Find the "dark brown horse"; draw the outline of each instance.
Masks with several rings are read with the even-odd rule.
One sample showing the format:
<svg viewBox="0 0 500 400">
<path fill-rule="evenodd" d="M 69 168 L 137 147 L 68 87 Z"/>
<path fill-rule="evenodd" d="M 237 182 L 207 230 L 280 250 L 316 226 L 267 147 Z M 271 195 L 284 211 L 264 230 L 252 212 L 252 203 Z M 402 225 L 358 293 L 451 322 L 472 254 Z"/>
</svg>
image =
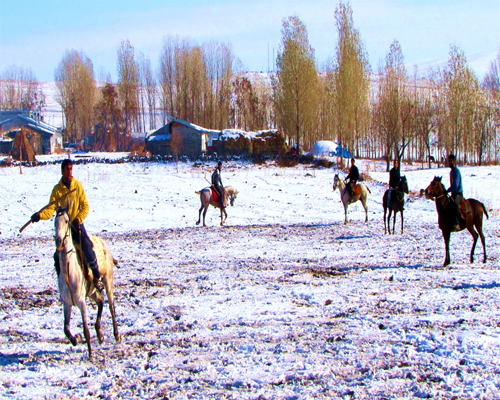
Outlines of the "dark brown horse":
<svg viewBox="0 0 500 400">
<path fill-rule="evenodd" d="M 425 190 L 425 194 L 427 198 L 435 200 L 438 217 L 438 225 L 442 232 L 445 243 L 446 254 L 443 267 L 450 264 L 449 243 L 452 230 L 453 232 L 454 215 L 456 209 L 452 199 L 448 195 L 444 186 L 441 181 L 441 177 L 435 177 L 430 184 Z M 483 232 L 483 213 L 489 218 L 488 213 L 484 204 L 474 199 L 470 198 L 466 200 L 467 202 L 467 214 L 465 219 L 460 222 L 460 231 L 466 228 L 473 237 L 473 244 L 470 255 L 470 262 L 474 263 L 474 253 L 477 241 L 479 236 L 482 242 L 484 255 L 483 260 L 484 264 L 487 260 L 485 238 Z"/>
<path fill-rule="evenodd" d="M 392 191 L 391 198 L 391 204 L 388 204 L 388 200 L 389 190 L 386 190 L 383 196 L 384 220 L 384 229 L 386 234 L 389 229 L 389 234 L 391 234 L 390 223 L 392 212 L 394 212 L 392 234 L 395 234 L 396 213 L 401 212 L 401 234 L 403 234 L 403 230 L 404 220 L 403 214 L 405 201 L 405 193 L 408 194 L 409 192 L 407 180 L 405 176 L 400 178 L 397 189 Z M 387 210 L 389 210 L 388 216 L 386 221 Z"/>
</svg>

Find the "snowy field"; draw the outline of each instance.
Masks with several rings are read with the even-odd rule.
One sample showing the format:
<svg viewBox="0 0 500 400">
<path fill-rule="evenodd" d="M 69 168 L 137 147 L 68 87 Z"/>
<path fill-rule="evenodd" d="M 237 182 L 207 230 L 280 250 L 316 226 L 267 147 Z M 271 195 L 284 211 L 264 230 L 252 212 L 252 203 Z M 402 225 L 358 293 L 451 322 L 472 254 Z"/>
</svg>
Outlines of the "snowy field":
<svg viewBox="0 0 500 400">
<path fill-rule="evenodd" d="M 369 224 L 364 223 L 364 210 L 359 202 L 349 208 L 350 223 L 345 226 L 340 194 L 331 190 L 335 170 L 309 168 L 304 166 L 287 169 L 230 162 L 224 165 L 222 181 L 240 191 L 234 207 L 229 207 L 226 227 L 220 227 L 218 210 L 209 209 L 206 228 L 197 226 L 199 199 L 194 192 L 206 186 L 214 165 L 146 163 L 75 165 L 74 176 L 84 184 L 91 210 L 85 223 L 88 231 L 106 239 L 119 265 L 115 272 L 115 293 L 122 343 L 115 344 L 109 311 L 106 304 L 102 322 L 107 340 L 99 346 L 92 328 L 93 362 L 88 359 L 86 345 L 71 346 L 63 334 L 63 317 L 53 266 L 53 221 L 41 221 L 18 233 L 31 214 L 47 204 L 51 190 L 60 177 L 60 166 L 0 169 L 0 278 L 0 397 L 17 399 L 144 398 L 200 399 L 413 398 L 500 398 L 500 321 L 499 224 L 500 167 L 461 167 L 466 197 L 473 197 L 485 203 L 491 217 L 484 222 L 488 256 L 488 263 L 482 264 L 482 245 L 478 244 L 475 264 L 468 263 L 472 237 L 466 232 L 451 234 L 451 265 L 443 269 L 444 247 L 434 203 L 417 195 L 438 174 L 447 186 L 449 169 L 419 169 L 418 165 L 404 167 L 412 193 L 406 205 L 404 234 L 400 234 L 400 215 L 396 235 L 384 235 L 381 201 L 388 177 L 381 162 L 359 161 L 360 171 L 370 175 Z M 73 309 L 72 334 L 82 332 L 79 313 Z M 89 307 L 91 324 L 95 319 L 96 309 Z"/>
</svg>

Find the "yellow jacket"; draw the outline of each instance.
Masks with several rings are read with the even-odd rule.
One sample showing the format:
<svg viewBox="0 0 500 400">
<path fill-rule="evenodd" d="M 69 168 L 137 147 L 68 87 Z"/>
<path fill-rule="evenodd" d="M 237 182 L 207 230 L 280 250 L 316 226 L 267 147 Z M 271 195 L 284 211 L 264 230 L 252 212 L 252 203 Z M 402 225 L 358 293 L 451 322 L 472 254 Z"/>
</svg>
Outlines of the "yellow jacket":
<svg viewBox="0 0 500 400">
<path fill-rule="evenodd" d="M 52 217 L 58 206 L 64 207 L 68 206 L 68 211 L 71 222 L 77 220 L 79 224 L 82 224 L 89 212 L 89 207 L 84 189 L 80 182 L 73 178 L 69 189 L 65 186 L 61 178 L 58 184 L 53 189 L 50 198 L 50 203 L 57 200 L 62 196 L 75 188 L 77 190 L 62 200 L 62 204 L 56 203 L 47 208 L 40 213 L 40 218 L 43 220 L 47 220 Z"/>
</svg>

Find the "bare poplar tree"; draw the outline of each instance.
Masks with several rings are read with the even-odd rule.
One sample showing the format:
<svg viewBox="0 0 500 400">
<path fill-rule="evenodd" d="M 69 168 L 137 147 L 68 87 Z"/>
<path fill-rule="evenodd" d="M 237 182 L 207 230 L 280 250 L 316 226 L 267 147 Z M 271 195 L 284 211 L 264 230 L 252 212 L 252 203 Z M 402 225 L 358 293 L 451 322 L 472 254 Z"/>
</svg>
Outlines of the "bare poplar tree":
<svg viewBox="0 0 500 400">
<path fill-rule="evenodd" d="M 39 111 L 45 102 L 45 98 L 40 85 L 33 72 L 30 68 L 26 69 L 13 65 L 6 68 L 0 76 L 0 108 L 5 109 L 20 110 Z"/>
<path fill-rule="evenodd" d="M 141 125 L 140 130 L 145 131 L 149 129 L 154 129 L 155 125 L 156 107 L 156 80 L 152 68 L 150 59 L 146 57 L 143 53 L 140 53 L 137 61 L 139 80 L 139 96 L 140 118 Z"/>
<path fill-rule="evenodd" d="M 406 148 L 410 143 L 412 139 L 412 132 L 410 128 L 410 119 L 414 105 L 414 100 L 408 90 L 408 78 L 400 45 L 398 41 L 394 41 L 390 46 L 390 50 L 386 57 L 384 67 L 380 77 L 377 96 L 377 105 L 375 109 L 374 117 L 378 126 L 380 134 L 384 139 L 387 164 L 387 172 L 390 167 L 391 154 L 400 161 Z"/>
<path fill-rule="evenodd" d="M 277 71 L 273 79 L 273 100 L 278 126 L 289 140 L 299 146 L 311 146 L 309 132 L 313 130 L 318 103 L 319 80 L 315 64 L 314 51 L 309 43 L 306 27 L 297 16 L 291 16 L 283 20 L 281 47 L 277 57 Z"/>
<path fill-rule="evenodd" d="M 328 82 L 334 86 L 329 89 L 333 96 L 335 117 L 336 135 L 338 141 L 342 147 L 347 147 L 354 153 L 354 144 L 356 139 L 368 130 L 370 110 L 369 102 L 370 82 L 370 69 L 368 59 L 358 32 L 354 27 L 352 12 L 351 6 L 340 1 L 335 14 L 338 33 L 338 41 L 336 55 L 336 60 L 332 74 L 332 78 Z"/>
<path fill-rule="evenodd" d="M 169 115 L 174 116 L 176 112 L 175 110 L 176 84 L 176 54 L 180 49 L 180 41 L 178 37 L 166 36 L 163 40 L 162 49 L 160 55 L 160 65 L 158 73 L 158 78 L 161 94 L 161 106 L 164 116 L 163 123 L 167 123 L 165 116 Z"/>
<path fill-rule="evenodd" d="M 451 48 L 447 66 L 441 75 L 441 86 L 439 92 L 441 99 L 441 111 L 439 121 L 439 130 L 440 140 L 447 152 L 453 152 L 464 161 L 467 162 L 471 149 L 472 142 L 469 133 L 473 131 L 474 117 L 474 112 L 476 107 L 479 84 L 477 79 L 468 65 L 464 52 L 454 45 Z"/>
<path fill-rule="evenodd" d="M 135 60 L 134 48 L 127 39 L 119 45 L 117 52 L 118 84 L 117 83 L 119 97 L 122 107 L 125 125 L 119 148 L 123 150 L 127 148 L 135 121 L 138 115 L 139 107 L 139 97 L 138 93 L 139 81 L 139 76 L 137 64 Z"/>
<path fill-rule="evenodd" d="M 117 151 L 118 147 L 118 143 L 121 135 L 124 129 L 124 121 L 123 114 L 121 109 L 117 91 L 115 86 L 110 83 L 106 83 L 101 89 L 95 109 L 96 119 L 97 124 L 95 132 L 96 139 L 95 148 L 98 150 Z"/>
<path fill-rule="evenodd" d="M 56 101 L 61 105 L 65 117 L 66 125 L 66 134 L 69 141 L 73 141 L 82 142 L 92 132 L 94 117 L 94 107 L 96 95 L 96 84 L 94 78 L 93 65 L 91 61 L 84 53 L 72 50 L 66 52 L 55 71 L 55 79 L 57 91 Z"/>
<path fill-rule="evenodd" d="M 205 124 L 216 129 L 223 129 L 227 127 L 231 118 L 230 107 L 232 90 L 233 66 L 236 60 L 230 44 L 224 43 L 220 44 L 215 42 L 211 42 L 203 46 L 204 61 L 206 70 L 207 84 L 205 87 L 205 98 L 204 105 L 206 118 L 205 119 Z"/>
</svg>

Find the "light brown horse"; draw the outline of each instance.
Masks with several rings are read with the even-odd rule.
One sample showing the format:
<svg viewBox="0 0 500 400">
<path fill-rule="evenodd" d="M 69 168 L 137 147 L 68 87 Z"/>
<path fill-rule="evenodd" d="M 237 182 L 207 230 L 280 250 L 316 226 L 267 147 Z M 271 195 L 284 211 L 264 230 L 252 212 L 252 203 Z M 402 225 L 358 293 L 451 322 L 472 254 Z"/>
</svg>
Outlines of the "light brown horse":
<svg viewBox="0 0 500 400">
<path fill-rule="evenodd" d="M 444 186 L 441 181 L 442 177 L 435 177 L 425 191 L 426 198 L 435 200 L 438 217 L 438 225 L 442 232 L 445 243 L 445 248 L 446 254 L 443 267 L 450 264 L 450 260 L 449 245 L 451 233 L 453 231 L 454 216 L 456 209 L 452 199 L 448 195 Z M 474 199 L 470 198 L 466 200 L 468 204 L 466 218 L 460 222 L 460 230 L 467 229 L 473 238 L 473 243 L 470 255 L 470 262 L 474 263 L 474 254 L 477 241 L 479 236 L 482 242 L 484 255 L 483 260 L 484 264 L 487 260 L 485 238 L 483 232 L 483 213 L 489 219 L 488 213 L 484 204 Z"/>
<path fill-rule="evenodd" d="M 101 330 L 101 319 L 104 301 L 102 295 L 94 288 L 92 279 L 86 279 L 83 267 L 78 255 L 78 249 L 74 247 L 71 230 L 71 225 L 66 208 L 58 208 L 55 220 L 55 239 L 57 255 L 59 259 L 60 271 L 58 277 L 60 296 L 64 306 L 64 331 L 66 336 L 75 347 L 80 340 L 81 335 L 73 336 L 70 330 L 71 309 L 73 305 L 78 307 L 81 314 L 84 334 L 90 359 L 92 358 L 92 350 L 90 336 L 87 321 L 86 297 L 90 297 L 98 306 L 95 328 L 99 344 L 103 341 L 104 337 Z M 114 335 L 116 342 L 121 341 L 116 320 L 113 289 L 113 266 L 116 262 L 104 240 L 98 237 L 89 235 L 93 243 L 100 272 L 107 296 L 113 323 Z"/>
<path fill-rule="evenodd" d="M 223 226 L 227 217 L 226 208 L 229 200 L 230 205 L 233 206 L 238 193 L 237 190 L 230 186 L 228 186 L 223 189 L 224 200 L 223 203 L 223 207 L 221 208 L 219 200 L 215 201 L 213 200 L 212 189 L 210 188 L 205 188 L 200 191 L 196 191 L 195 193 L 200 195 L 201 206 L 199 210 L 199 219 L 196 223 L 196 225 L 199 225 L 201 220 L 201 214 L 203 209 L 203 226 L 206 226 L 205 222 L 205 218 L 209 205 L 211 205 L 216 208 L 219 208 L 221 213 L 221 226 Z"/>
<path fill-rule="evenodd" d="M 334 192 L 338 187 L 340 194 L 341 200 L 343 204 L 345 213 L 345 224 L 349 223 L 348 222 L 347 213 L 347 209 L 349 204 L 354 203 L 360 200 L 365 210 L 365 223 L 369 222 L 368 221 L 368 208 L 367 201 L 369 190 L 365 185 L 359 183 L 355 186 L 354 191 L 354 196 L 350 195 L 349 190 L 346 190 L 346 185 L 337 173 L 334 178 L 333 187 Z"/>
</svg>

